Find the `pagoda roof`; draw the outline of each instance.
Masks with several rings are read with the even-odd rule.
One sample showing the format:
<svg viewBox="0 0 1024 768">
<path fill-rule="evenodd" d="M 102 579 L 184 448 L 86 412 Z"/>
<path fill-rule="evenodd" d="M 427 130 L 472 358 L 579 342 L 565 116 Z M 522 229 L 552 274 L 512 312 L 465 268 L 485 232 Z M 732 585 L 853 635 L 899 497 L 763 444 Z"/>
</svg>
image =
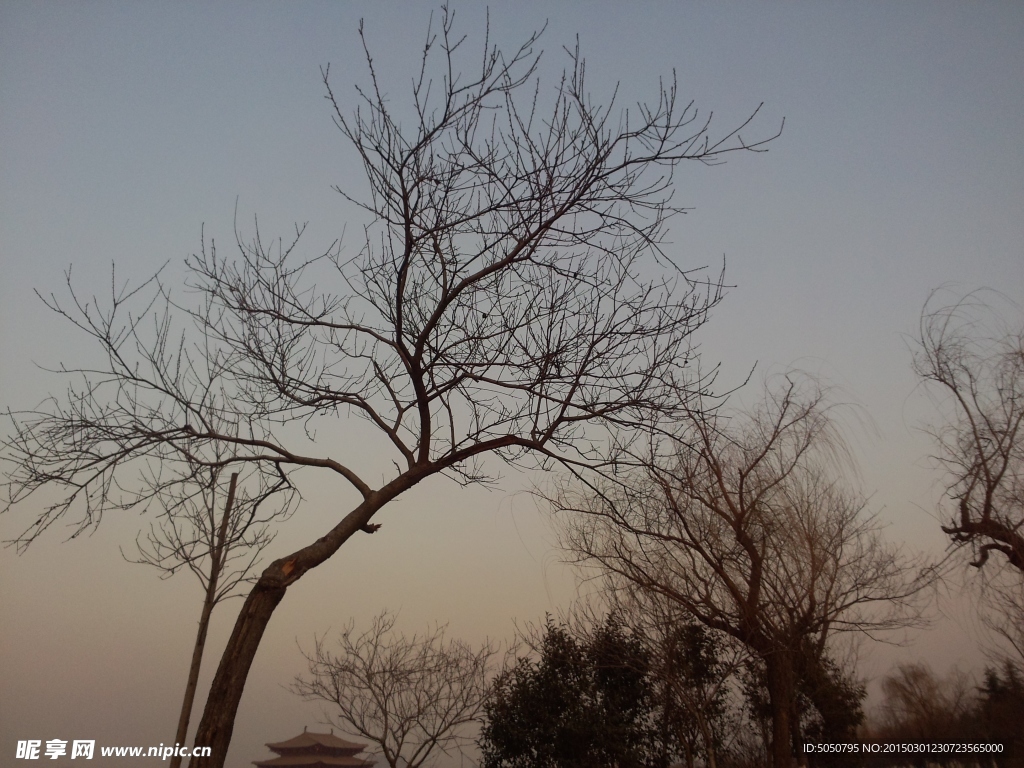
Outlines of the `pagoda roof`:
<svg viewBox="0 0 1024 768">
<path fill-rule="evenodd" d="M 252 762 L 258 768 L 371 768 L 375 762 L 355 756 L 368 745 L 348 741 L 334 735 L 333 730 L 330 734 L 305 731 L 301 734 L 286 741 L 275 743 L 267 743 L 267 747 L 279 755 L 270 759 Z"/>
<path fill-rule="evenodd" d="M 252 762 L 259 768 L 348 768 L 368 768 L 375 763 L 348 755 L 302 754 L 280 756 L 269 760 Z"/>
<path fill-rule="evenodd" d="M 332 733 L 319 733 L 304 731 L 303 733 L 286 741 L 275 743 L 266 743 L 267 747 L 276 752 L 284 750 L 306 749 L 317 746 L 354 752 L 362 751 L 367 745 L 348 741 L 340 738 Z"/>
</svg>

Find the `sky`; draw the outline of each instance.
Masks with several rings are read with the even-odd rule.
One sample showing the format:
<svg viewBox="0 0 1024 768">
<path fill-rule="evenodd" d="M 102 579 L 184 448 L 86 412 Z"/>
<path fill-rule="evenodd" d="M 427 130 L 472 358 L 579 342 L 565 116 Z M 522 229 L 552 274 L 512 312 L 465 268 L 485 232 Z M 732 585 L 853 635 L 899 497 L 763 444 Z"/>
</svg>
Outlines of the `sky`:
<svg viewBox="0 0 1024 768">
<path fill-rule="evenodd" d="M 930 442 L 921 430 L 935 408 L 910 371 L 912 341 L 925 299 L 938 287 L 953 296 L 987 286 L 1024 308 L 1024 5 L 1013 3 L 516 3 L 490 5 L 490 38 L 508 50 L 544 24 L 542 86 L 551 88 L 578 36 L 594 100 L 608 100 L 617 84 L 622 105 L 656 97 L 659 78 L 677 77 L 681 95 L 722 127 L 737 124 L 763 103 L 752 133 L 786 129 L 765 154 L 737 156 L 721 167 L 682 167 L 674 199 L 691 210 L 674 221 L 667 249 L 680 265 L 717 267 L 725 260 L 729 293 L 699 337 L 704 363 L 721 363 L 724 384 L 796 368 L 817 374 L 860 415 L 848 426 L 871 504 L 906 551 L 943 551 L 936 516 L 943 480 L 928 460 Z M 235 214 L 243 229 L 258 215 L 261 232 L 287 237 L 295 223 L 309 222 L 303 240 L 312 253 L 343 235 L 354 214 L 331 186 L 360 190 L 362 170 L 332 120 L 320 73 L 326 64 L 344 109 L 368 73 L 357 33 L 360 18 L 390 95 L 407 99 L 431 12 L 429 3 L 19 3 L 3 0 L 0 14 L 0 407 L 29 408 L 63 386 L 46 368 L 88 362 L 95 353 L 33 293 L 62 295 L 66 269 L 83 294 L 109 292 L 110 274 L 140 282 L 166 263 L 173 278 L 206 233 L 230 250 Z M 474 641 L 511 638 L 515 621 L 534 621 L 568 607 L 577 589 L 575 576 L 561 565 L 548 517 L 525 491 L 528 479 L 508 473 L 500 489 L 488 491 L 431 480 L 380 513 L 380 532 L 352 539 L 335 558 L 292 587 L 274 617 L 249 677 L 227 765 L 238 768 L 269 756 L 263 745 L 316 725 L 320 713 L 287 690 L 314 638 L 390 607 L 410 633 L 432 622 L 450 623 L 450 633 Z M 17 739 L 94 738 L 103 745 L 154 745 L 172 740 L 201 598 L 197 583 L 185 574 L 163 582 L 156 571 L 124 561 L 145 521 L 125 515 L 106 518 L 94 534 L 65 543 L 69 530 L 53 529 L 22 555 L 0 549 L 0 754 L 12 756 Z M 953 665 L 978 670 L 983 640 L 966 601 L 945 597 L 932 630 L 905 636 L 902 648 L 868 648 L 865 674 L 876 677 L 898 660 L 924 659 L 943 672 Z M 274 557 L 323 534 L 337 517 L 336 488 L 326 481 L 305 486 L 306 502 L 274 542 Z M 239 605 L 235 600 L 215 613 L 197 710 Z M 484 4 L 455 4 L 457 29 L 478 46 L 486 26 Z M 32 519 L 34 501 L 0 518 L 0 539 L 14 538 Z M 332 424 L 340 450 L 358 451 L 360 426 Z"/>
</svg>

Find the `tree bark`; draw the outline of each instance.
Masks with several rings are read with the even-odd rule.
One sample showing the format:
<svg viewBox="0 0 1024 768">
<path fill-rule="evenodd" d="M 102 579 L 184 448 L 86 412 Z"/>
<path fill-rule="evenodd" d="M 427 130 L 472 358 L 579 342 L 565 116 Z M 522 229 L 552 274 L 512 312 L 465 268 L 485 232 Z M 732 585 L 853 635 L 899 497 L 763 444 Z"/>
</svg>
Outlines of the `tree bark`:
<svg viewBox="0 0 1024 768">
<path fill-rule="evenodd" d="M 197 686 L 198 680 L 209 624 L 213 609 L 217 602 L 217 591 L 219 576 L 223 569 L 226 556 L 225 547 L 228 525 L 234 502 L 238 473 L 232 473 L 224 512 L 217 532 L 213 550 L 210 555 L 210 571 L 190 667 L 188 680 L 184 696 L 175 738 L 175 746 L 185 743 Z M 180 755 L 176 754 L 171 759 L 170 768 L 180 768 L 182 760 Z"/>
<path fill-rule="evenodd" d="M 233 731 L 234 722 L 249 671 L 269 621 L 288 588 L 310 570 L 326 561 L 358 530 L 373 531 L 368 525 L 371 518 L 381 507 L 438 469 L 432 465 L 417 465 L 377 491 L 367 492 L 363 501 L 327 534 L 312 544 L 270 564 L 253 587 L 246 599 L 220 661 L 194 741 L 195 746 L 212 748 L 210 757 L 192 757 L 188 768 L 223 768 Z"/>
<path fill-rule="evenodd" d="M 767 675 L 767 682 L 772 714 L 772 768 L 791 768 L 793 763 L 792 740 L 792 718 L 795 696 L 795 678 L 793 662 L 790 652 L 779 648 L 766 657 Z"/>
<path fill-rule="evenodd" d="M 279 564 L 274 563 L 261 577 L 245 601 L 221 660 L 210 691 L 205 710 L 194 740 L 195 745 L 211 747 L 211 757 L 192 757 L 189 768 L 223 768 L 233 731 L 234 720 L 248 673 L 263 634 L 275 608 L 285 594 L 286 586 L 273 583 L 277 580 L 269 572 Z"/>
</svg>

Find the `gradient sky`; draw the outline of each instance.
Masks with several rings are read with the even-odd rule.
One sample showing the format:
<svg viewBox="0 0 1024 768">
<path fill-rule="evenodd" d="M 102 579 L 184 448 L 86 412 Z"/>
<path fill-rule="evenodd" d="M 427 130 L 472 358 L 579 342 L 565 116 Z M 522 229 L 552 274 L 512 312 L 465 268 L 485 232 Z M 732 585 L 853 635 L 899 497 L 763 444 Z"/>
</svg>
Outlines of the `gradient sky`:
<svg viewBox="0 0 1024 768">
<path fill-rule="evenodd" d="M 700 337 L 705 362 L 722 361 L 724 383 L 739 383 L 756 362 L 758 375 L 795 366 L 817 373 L 860 409 L 862 426 L 850 432 L 873 504 L 908 549 L 940 551 L 944 543 L 933 516 L 942 480 L 927 463 L 929 442 L 918 430 L 932 407 L 911 375 L 909 345 L 928 292 L 943 285 L 958 293 L 988 285 L 1024 307 L 1024 5 L 1017 3 L 516 3 L 491 5 L 491 38 L 511 48 L 544 23 L 545 73 L 557 73 L 578 33 L 594 98 L 604 101 L 619 81 L 623 103 L 656 96 L 657 78 L 677 73 L 682 96 L 728 128 L 765 102 L 754 132 L 771 133 L 785 116 L 785 132 L 764 155 L 735 157 L 722 167 L 685 166 L 679 174 L 676 201 L 693 209 L 672 229 L 670 251 L 684 266 L 726 264 L 732 290 Z M 184 257 L 199 248 L 201 226 L 228 252 L 236 200 L 243 230 L 257 213 L 263 233 L 287 236 L 294 222 L 310 222 L 304 241 L 311 254 L 341 235 L 351 214 L 331 185 L 360 189 L 361 170 L 331 120 L 319 72 L 329 62 L 336 94 L 347 104 L 367 72 L 356 32 L 360 17 L 394 99 L 406 97 L 432 6 L 426 3 L 18 3 L 6 0 L 0 11 L 0 406 L 22 409 L 63 388 L 58 379 L 35 366 L 88 362 L 92 350 L 43 307 L 32 291 L 60 293 L 69 265 L 82 292 L 103 292 L 113 263 L 124 278 L 143 279 L 166 261 L 175 276 Z M 381 512 L 379 534 L 358 537 L 290 591 L 268 629 L 242 701 L 228 766 L 238 768 L 267 756 L 263 742 L 287 738 L 317 721 L 317 707 L 300 702 L 285 686 L 304 668 L 297 646 L 354 618 L 363 623 L 385 606 L 401 611 L 400 625 L 411 632 L 431 621 L 451 622 L 451 633 L 472 640 L 510 637 L 513 619 L 534 620 L 569 605 L 574 577 L 560 566 L 546 518 L 521 491 L 526 480 L 510 475 L 503 491 L 461 490 L 438 479 Z M 186 575 L 162 582 L 155 571 L 122 561 L 143 521 L 125 516 L 106 519 L 95 535 L 62 544 L 68 531 L 53 530 L 22 556 L 0 549 L 0 756 L 9 762 L 19 738 L 95 738 L 101 744 L 151 745 L 172 740 L 199 606 L 199 586 Z M 977 669 L 980 637 L 964 604 L 946 600 L 948 617 L 898 650 L 866 648 L 866 674 L 879 675 L 896 659 L 925 658 L 943 672 L 952 664 Z M 337 518 L 336 487 L 308 482 L 308 501 L 278 537 L 276 555 L 321 535 Z M 208 683 L 239 603 L 234 601 L 216 614 L 201 684 Z M 457 5 L 457 27 L 478 42 L 486 21 L 482 4 Z M 33 516 L 31 503 L 0 520 L 0 539 L 15 537 Z M 344 450 L 359 445 L 357 429 L 341 421 L 331 438 Z"/>
</svg>

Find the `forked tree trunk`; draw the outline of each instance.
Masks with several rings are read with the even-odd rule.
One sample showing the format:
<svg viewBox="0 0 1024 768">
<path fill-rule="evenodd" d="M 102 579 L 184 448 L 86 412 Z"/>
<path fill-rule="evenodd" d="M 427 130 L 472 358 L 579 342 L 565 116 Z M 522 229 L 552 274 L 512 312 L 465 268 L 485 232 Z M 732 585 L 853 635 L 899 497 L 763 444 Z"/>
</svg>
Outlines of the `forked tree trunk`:
<svg viewBox="0 0 1024 768">
<path fill-rule="evenodd" d="M 380 508 L 425 477 L 437 471 L 436 467 L 416 466 L 379 490 L 369 493 L 363 501 L 326 535 L 314 543 L 270 564 L 249 593 L 237 619 L 214 678 L 203 715 L 192 744 L 211 747 L 211 757 L 192 757 L 188 768 L 223 768 L 233 731 L 234 722 L 249 671 L 271 616 L 288 588 L 307 572 L 327 560 L 357 531 L 366 529 L 370 519 Z"/>
<path fill-rule="evenodd" d="M 176 745 L 185 744 L 209 625 L 213 609 L 217 602 L 217 592 L 219 577 L 223 569 L 227 554 L 225 550 L 229 520 L 233 509 L 238 473 L 232 473 L 224 512 L 214 540 L 213 550 L 210 554 L 210 571 L 190 667 L 188 680 L 182 704 L 175 740 Z M 180 768 L 182 760 L 181 755 L 175 754 L 171 759 L 170 768 Z"/>
</svg>

